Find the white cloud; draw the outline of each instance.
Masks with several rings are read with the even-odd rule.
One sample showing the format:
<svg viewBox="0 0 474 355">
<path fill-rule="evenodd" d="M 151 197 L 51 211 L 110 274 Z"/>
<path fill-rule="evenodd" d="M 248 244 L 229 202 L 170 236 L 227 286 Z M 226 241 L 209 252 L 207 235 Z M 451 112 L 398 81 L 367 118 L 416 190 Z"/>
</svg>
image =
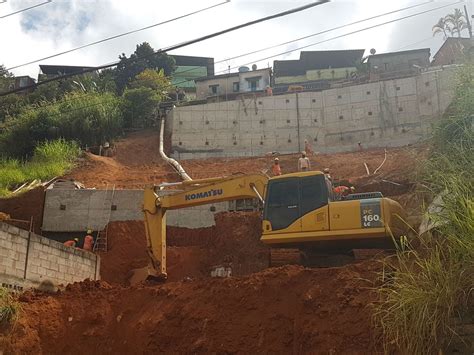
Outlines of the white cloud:
<svg viewBox="0 0 474 355">
<path fill-rule="evenodd" d="M 15 15 L 0 20 L 0 62 L 9 67 L 33 60 L 107 37 L 175 17 L 219 2 L 221 0 L 176 0 L 172 2 L 151 0 L 53 0 L 52 3 Z M 424 0 L 407 0 L 392 2 L 377 0 L 335 0 L 329 3 L 292 15 L 253 26 L 172 52 L 178 54 L 214 57 L 217 61 L 262 48 L 388 11 L 418 3 Z M 310 2 L 297 0 L 274 1 L 233 0 L 232 2 L 205 12 L 161 26 L 41 62 L 45 64 L 86 65 L 98 65 L 115 61 L 122 52 L 129 55 L 138 43 L 147 41 L 156 49 L 168 46 L 251 20 Z M 442 43 L 441 37 L 431 39 L 431 25 L 452 9 L 448 8 L 318 45 L 305 50 L 376 48 L 378 53 L 394 50 L 418 41 L 425 40 L 420 46 L 432 46 L 432 52 Z M 414 9 L 297 42 L 271 50 L 217 65 L 216 71 L 256 61 L 260 68 L 272 64 L 273 59 L 298 58 L 299 51 L 277 58 L 258 60 L 265 57 L 349 32 L 356 29 L 448 3 L 443 1 L 421 6 Z M 0 5 L 0 16 L 42 2 L 42 0 L 10 0 Z M 38 76 L 39 68 L 37 63 L 13 70 L 16 75 Z"/>
</svg>

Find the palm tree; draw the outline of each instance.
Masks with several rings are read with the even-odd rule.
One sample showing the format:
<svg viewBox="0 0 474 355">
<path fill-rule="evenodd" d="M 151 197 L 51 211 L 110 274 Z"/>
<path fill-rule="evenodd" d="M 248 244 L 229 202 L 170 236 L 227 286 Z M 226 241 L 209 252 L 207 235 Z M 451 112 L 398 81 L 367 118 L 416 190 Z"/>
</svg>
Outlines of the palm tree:
<svg viewBox="0 0 474 355">
<path fill-rule="evenodd" d="M 441 17 L 438 21 L 432 28 L 433 36 L 437 35 L 439 33 L 443 33 L 443 39 L 445 39 L 448 37 L 447 33 L 450 29 L 447 22 L 446 22 L 445 18 Z"/>
<path fill-rule="evenodd" d="M 444 18 L 446 23 L 450 25 L 450 31 L 453 36 L 456 32 L 459 38 L 460 36 L 461 38 L 461 31 L 467 28 L 467 23 L 465 17 L 462 13 L 461 10 L 456 8 L 453 14 L 449 14 Z"/>
</svg>

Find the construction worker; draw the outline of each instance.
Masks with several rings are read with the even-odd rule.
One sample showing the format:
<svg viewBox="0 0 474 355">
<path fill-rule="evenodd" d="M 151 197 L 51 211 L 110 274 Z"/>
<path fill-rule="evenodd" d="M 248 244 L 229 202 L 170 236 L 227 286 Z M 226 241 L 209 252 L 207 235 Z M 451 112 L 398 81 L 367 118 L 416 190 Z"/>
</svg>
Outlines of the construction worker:
<svg viewBox="0 0 474 355">
<path fill-rule="evenodd" d="M 65 242 L 64 241 L 64 246 L 71 247 L 76 247 L 79 241 L 79 239 L 77 238 L 72 239 L 74 240 L 69 240 Z"/>
<path fill-rule="evenodd" d="M 310 164 L 309 158 L 306 156 L 306 152 L 302 150 L 301 155 L 301 156 L 298 161 L 298 171 L 309 171 L 311 167 Z"/>
<path fill-rule="evenodd" d="M 272 167 L 272 172 L 274 176 L 278 176 L 282 175 L 281 171 L 281 167 L 279 163 L 279 159 L 278 157 L 274 159 L 274 163 Z"/>
<path fill-rule="evenodd" d="M 311 145 L 308 140 L 304 140 L 305 151 L 307 154 L 308 155 L 314 155 L 314 151 L 312 149 Z"/>
<path fill-rule="evenodd" d="M 355 192 L 355 188 L 353 186 L 349 187 L 342 185 L 335 187 L 333 190 L 338 200 L 342 199 L 351 193 L 353 193 Z"/>
<path fill-rule="evenodd" d="M 330 174 L 330 170 L 329 168 L 325 168 L 323 171 L 324 174 L 326 178 L 330 181 L 332 181 L 332 178 Z"/>
<path fill-rule="evenodd" d="M 267 96 L 271 96 L 273 95 L 273 91 L 271 87 L 269 86 L 267 86 L 266 89 L 266 94 Z"/>
<path fill-rule="evenodd" d="M 92 251 L 93 249 L 94 243 L 94 239 L 92 235 L 92 230 L 88 229 L 90 230 L 87 230 L 87 234 L 84 239 L 83 249 L 88 251 Z"/>
</svg>

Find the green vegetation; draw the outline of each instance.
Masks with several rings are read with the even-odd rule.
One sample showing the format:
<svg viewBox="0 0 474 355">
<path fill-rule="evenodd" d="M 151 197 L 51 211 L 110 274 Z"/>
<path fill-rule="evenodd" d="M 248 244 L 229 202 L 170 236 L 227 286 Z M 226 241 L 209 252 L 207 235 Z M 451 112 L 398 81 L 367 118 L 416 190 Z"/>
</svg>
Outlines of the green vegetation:
<svg viewBox="0 0 474 355">
<path fill-rule="evenodd" d="M 433 37 L 434 36 L 442 33 L 445 40 L 448 36 L 448 32 L 453 37 L 456 33 L 458 37 L 461 37 L 461 33 L 464 29 L 468 29 L 467 22 L 465 16 L 461 10 L 456 8 L 453 13 L 451 13 L 445 16 L 440 18 L 436 24 L 432 28 Z"/>
<path fill-rule="evenodd" d="M 73 166 L 75 158 L 79 155 L 79 148 L 75 142 L 60 139 L 53 141 L 47 141 L 40 144 L 35 148 L 33 156 L 30 161 L 23 163 L 15 159 L 6 159 L 0 160 L 0 196 L 4 196 L 8 195 L 10 190 L 26 181 L 31 181 L 37 179 L 45 181 L 54 177 L 62 175 Z"/>
<path fill-rule="evenodd" d="M 26 95 L 8 95 L 0 98 L 0 195 L 7 195 L 11 189 L 26 181 L 37 179 L 47 179 L 62 174 L 72 166 L 71 157 L 63 149 L 77 151 L 78 147 L 95 146 L 108 142 L 122 134 L 124 129 L 150 127 L 156 124 L 156 115 L 160 102 L 169 99 L 168 92 L 175 94 L 175 89 L 171 84 L 168 75 L 174 71 L 175 66 L 174 59 L 164 53 L 154 54 L 154 49 L 146 42 L 139 45 L 129 58 L 122 53 L 118 68 L 105 70 L 99 73 L 89 73 L 39 86 L 35 91 Z M 0 64 L 0 91 L 7 91 L 14 82 L 14 76 Z M 77 143 L 66 143 L 72 141 Z"/>
<path fill-rule="evenodd" d="M 8 290 L 0 286 L 0 324 L 14 324 L 17 319 L 20 309 L 20 305 L 8 291 Z"/>
<path fill-rule="evenodd" d="M 453 319 L 469 312 L 469 305 L 472 305 L 472 291 L 474 287 L 474 112 L 474 67 L 471 63 L 460 70 L 456 96 L 441 123 L 435 131 L 433 139 L 433 153 L 422 170 L 423 183 L 428 193 L 442 199 L 442 207 L 436 211 L 431 211 L 429 217 L 436 227 L 429 232 L 419 237 L 417 241 L 419 245 L 415 248 L 400 246 L 396 261 L 387 261 L 387 266 L 393 270 L 389 279 L 378 289 L 381 302 L 377 305 L 375 317 L 382 329 L 387 350 L 395 346 L 403 353 L 423 354 L 436 352 L 447 344 L 456 335 L 453 325 Z"/>
</svg>

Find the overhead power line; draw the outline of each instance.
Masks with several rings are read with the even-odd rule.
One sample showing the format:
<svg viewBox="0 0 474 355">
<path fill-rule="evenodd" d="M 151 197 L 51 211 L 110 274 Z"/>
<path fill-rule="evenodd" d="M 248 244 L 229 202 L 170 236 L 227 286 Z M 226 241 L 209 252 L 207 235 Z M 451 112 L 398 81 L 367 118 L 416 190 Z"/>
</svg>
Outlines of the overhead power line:
<svg viewBox="0 0 474 355">
<path fill-rule="evenodd" d="M 250 55 L 262 52 L 285 45 L 300 41 L 301 40 L 327 33 L 353 25 L 371 20 L 388 15 L 407 10 L 420 6 L 432 3 L 432 1 L 428 1 L 422 3 L 399 9 L 377 15 L 353 22 L 342 25 L 322 31 L 301 37 L 264 48 L 241 54 L 231 57 L 217 61 L 213 64 L 218 64 Z M 333 40 L 342 37 L 337 35 L 337 37 L 333 37 L 323 41 L 315 43 L 314 45 Z M 189 72 L 195 71 L 195 68 L 191 68 L 179 72 L 182 74 Z M 256 62 L 267 59 L 270 59 L 281 54 L 277 54 L 274 56 L 265 58 L 260 60 L 255 60 L 251 62 Z M 178 84 L 189 82 L 195 79 L 190 79 L 185 81 L 177 83 Z M 230 69 L 224 69 L 226 70 L 219 71 L 216 73 L 225 73 Z M 301 49 L 302 48 L 298 48 L 284 53 L 285 54 Z M 375 26 L 375 27 L 387 24 L 390 22 L 386 22 Z M 347 36 L 356 32 L 352 32 L 341 36 Z M 371 29 L 373 27 L 368 27 L 361 30 Z M 401 20 L 405 18 L 401 18 L 394 20 L 397 21 Z M 424 12 L 414 14 L 416 15 L 423 14 Z M 431 9 L 426 11 L 433 11 L 437 9 Z M 252 63 L 241 64 L 243 65 L 247 65 Z M 239 68 L 237 67 L 232 67 L 231 69 Z"/>
<path fill-rule="evenodd" d="M 390 23 L 394 21 L 400 21 L 408 17 L 403 17 L 393 20 L 393 21 L 389 21 L 355 31 L 334 37 L 315 43 L 309 45 L 309 46 L 316 45 L 320 43 L 327 42 L 336 39 L 353 34 L 356 32 L 358 32 L 370 29 Z M 273 56 L 255 60 L 251 62 L 243 64 L 230 68 L 231 69 L 235 69 L 241 67 L 239 66 L 247 65 L 267 59 L 273 58 L 282 54 L 280 53 Z M 162 89 L 172 88 L 178 85 L 194 81 L 194 79 L 187 79 L 176 83 L 166 86 Z M 305 48 L 306 46 L 287 51 L 283 53 L 286 54 L 296 51 L 300 50 L 301 48 Z M 82 95 L 66 101 L 75 101 L 86 95 Z M 230 59 L 231 58 L 220 60 L 214 63 L 221 63 L 226 61 Z M 196 70 L 193 68 L 180 72 L 180 74 L 190 71 Z M 417 13 L 409 16 L 414 16 L 423 14 L 427 11 L 422 11 L 424 12 Z M 219 73 L 223 73 L 228 72 L 229 68 L 224 70 L 216 72 Z M 453 3 L 445 6 L 450 6 L 458 3 Z M 432 11 L 439 9 L 438 8 L 427 10 Z M 236 58 L 243 56 L 244 55 L 240 55 L 235 57 Z M 414 45 L 418 43 L 413 43 L 408 46 Z M 399 49 L 407 47 L 407 46 L 400 48 Z"/>
<path fill-rule="evenodd" d="M 374 25 L 360 29 L 349 32 L 341 35 L 336 36 L 320 41 L 309 44 L 290 50 L 282 52 L 263 58 L 258 59 L 238 66 L 232 67 L 229 69 L 236 69 L 243 65 L 249 65 L 253 63 L 273 58 L 300 50 L 337 39 L 342 38 L 347 36 L 365 31 L 385 25 L 396 22 L 406 19 L 421 15 L 427 13 L 451 6 L 464 2 L 464 0 L 459 0 L 459 1 L 420 12 L 402 17 Z M 218 72 L 219 73 L 223 73 L 228 72 L 229 68 Z"/>
<path fill-rule="evenodd" d="M 13 66 L 6 70 L 10 70 L 18 68 L 56 57 L 76 51 L 82 49 L 102 43 L 125 36 L 152 28 L 175 21 L 196 14 L 200 13 L 228 3 L 232 0 L 225 0 L 225 1 L 191 12 L 180 16 L 157 23 L 144 27 L 116 35 L 111 36 L 106 38 L 83 45 L 61 52 L 37 59 L 21 64 Z"/>
<path fill-rule="evenodd" d="M 285 16 L 315 7 L 323 4 L 329 2 L 329 0 L 321 0 L 316 2 L 315 2 L 265 17 L 232 27 L 188 41 L 155 51 L 153 54 L 139 57 L 127 60 L 130 63 L 158 54 L 184 47 L 212 38 L 246 27 L 273 19 Z M 0 93 L 0 96 L 4 96 L 18 92 L 23 91 L 43 85 L 47 83 L 64 79 L 90 72 L 92 72 L 116 66 L 121 62 L 117 61 L 112 63 L 85 69 L 81 71 L 59 76 L 54 78 L 44 80 L 37 83 L 20 88 L 14 89 L 6 92 Z"/>
<path fill-rule="evenodd" d="M 40 6 L 42 6 L 52 2 L 52 0 L 47 0 L 45 2 L 28 7 L 11 13 L 1 16 L 0 15 L 0 19 L 1 19 L 17 14 L 31 9 L 36 8 Z M 7 0 L 3 1 L 6 2 L 6 1 Z"/>
<path fill-rule="evenodd" d="M 377 15 L 353 22 L 345 24 L 325 30 L 315 33 L 311 34 L 288 41 L 257 50 L 249 52 L 232 57 L 226 59 L 221 61 L 222 62 L 239 58 L 268 50 L 299 41 L 305 39 L 319 35 L 327 33 L 350 26 L 368 21 L 388 15 L 407 10 L 431 3 L 433 2 L 431 0 L 422 3 L 391 11 Z"/>
</svg>

